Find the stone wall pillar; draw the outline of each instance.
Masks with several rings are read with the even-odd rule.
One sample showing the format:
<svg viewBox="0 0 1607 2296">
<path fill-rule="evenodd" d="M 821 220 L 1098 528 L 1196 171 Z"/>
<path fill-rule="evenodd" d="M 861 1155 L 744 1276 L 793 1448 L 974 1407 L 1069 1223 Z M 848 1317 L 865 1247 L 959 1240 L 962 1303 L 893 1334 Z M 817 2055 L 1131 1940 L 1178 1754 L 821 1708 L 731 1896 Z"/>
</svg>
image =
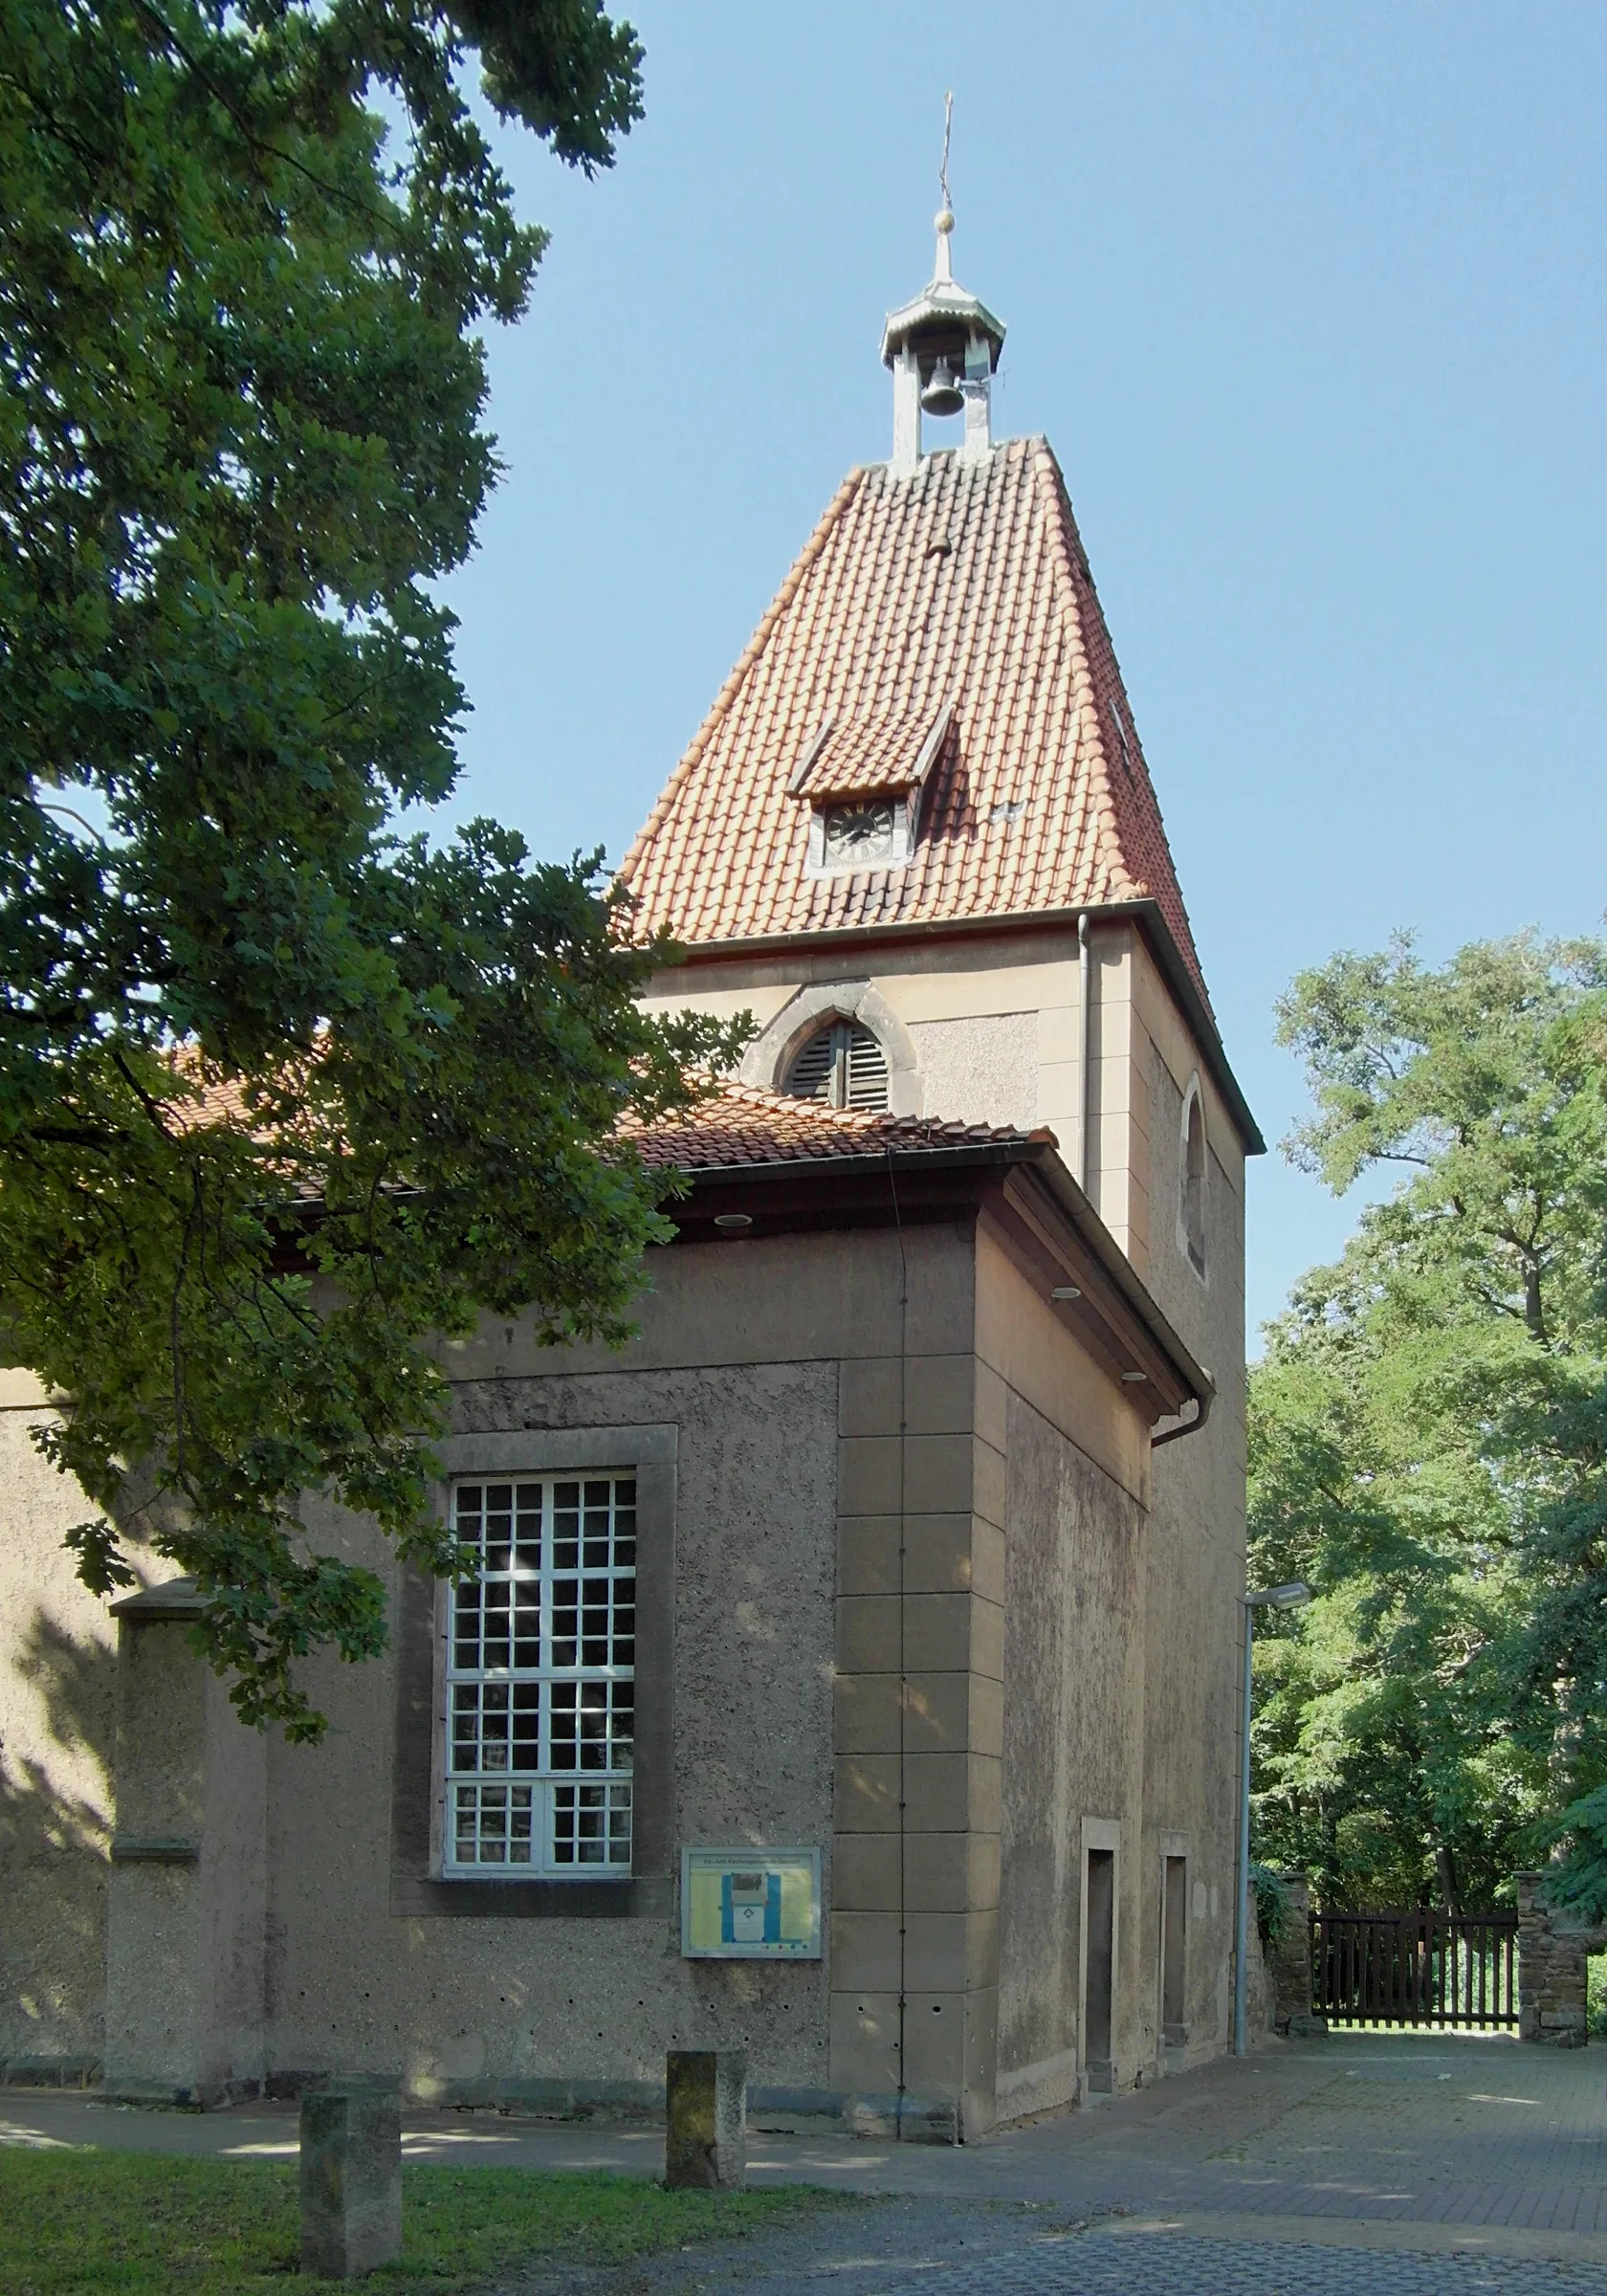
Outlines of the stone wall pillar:
<svg viewBox="0 0 1607 2296">
<path fill-rule="evenodd" d="M 265 2074 L 266 1751 L 263 1735 L 239 1725 L 224 1686 L 189 1646 L 188 1632 L 203 1605 L 190 1581 L 178 1579 L 120 1601 L 114 1829 L 107 1930 L 106 2084 L 122 2094 L 205 2105 L 258 2093 Z"/>
<path fill-rule="evenodd" d="M 1607 1929 L 1547 1907 L 1541 1893 L 1542 1874 L 1530 1871 L 1516 1875 L 1519 1917 L 1518 1932 L 1519 2041 L 1567 2048 L 1585 2046 L 1588 2039 L 1588 1956 L 1607 1948 Z"/>
<path fill-rule="evenodd" d="M 1294 2039 L 1327 2034 L 1327 2020 L 1312 2013 L 1310 1912 L 1311 1893 L 1309 1874 L 1293 1871 L 1282 1874 L 1288 1910 L 1283 1933 L 1271 1955 L 1268 1977 L 1272 1999 L 1272 2022 L 1275 2030 Z"/>
</svg>

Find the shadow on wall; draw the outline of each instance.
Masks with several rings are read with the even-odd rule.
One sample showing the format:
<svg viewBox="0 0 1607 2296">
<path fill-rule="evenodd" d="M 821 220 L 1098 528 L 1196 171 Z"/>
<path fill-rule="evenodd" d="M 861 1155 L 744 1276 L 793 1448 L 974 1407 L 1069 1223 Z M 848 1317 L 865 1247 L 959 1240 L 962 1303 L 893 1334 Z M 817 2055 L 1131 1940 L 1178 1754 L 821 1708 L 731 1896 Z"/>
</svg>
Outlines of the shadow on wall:
<svg viewBox="0 0 1607 2296">
<path fill-rule="evenodd" d="M 77 1639 L 39 1611 L 12 1645 L 0 1717 L 0 2080 L 77 2083 L 97 2076 L 102 2049 L 116 1663 L 115 1648 L 94 1637 Z"/>
</svg>

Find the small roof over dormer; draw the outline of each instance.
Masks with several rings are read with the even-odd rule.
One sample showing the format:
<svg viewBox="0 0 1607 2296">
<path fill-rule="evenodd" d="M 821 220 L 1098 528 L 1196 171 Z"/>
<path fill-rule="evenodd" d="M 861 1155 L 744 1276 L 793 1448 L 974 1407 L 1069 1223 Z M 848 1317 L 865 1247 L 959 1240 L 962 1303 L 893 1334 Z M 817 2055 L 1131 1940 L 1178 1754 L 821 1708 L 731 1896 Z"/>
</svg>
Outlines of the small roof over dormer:
<svg viewBox="0 0 1607 2296">
<path fill-rule="evenodd" d="M 954 717 L 953 700 L 944 700 L 935 712 L 929 704 L 826 720 L 808 742 L 787 786 L 787 797 L 822 806 L 851 798 L 907 795 L 921 786 L 937 757 Z"/>
</svg>

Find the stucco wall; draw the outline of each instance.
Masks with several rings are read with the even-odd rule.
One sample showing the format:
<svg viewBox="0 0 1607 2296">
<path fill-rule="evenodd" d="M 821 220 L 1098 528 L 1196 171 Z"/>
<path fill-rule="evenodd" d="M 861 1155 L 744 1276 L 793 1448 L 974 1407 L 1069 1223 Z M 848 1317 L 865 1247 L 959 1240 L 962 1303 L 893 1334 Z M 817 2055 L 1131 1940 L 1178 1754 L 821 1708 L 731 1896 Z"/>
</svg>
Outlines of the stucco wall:
<svg viewBox="0 0 1607 2296">
<path fill-rule="evenodd" d="M 272 1750 L 269 2059 L 275 2069 L 399 2069 L 415 2091 L 551 2080 L 658 2082 L 667 2046 L 748 2046 L 759 2085 L 826 2086 L 825 1966 L 685 1963 L 671 1919 L 393 1919 L 388 1909 L 390 1670 L 319 1667 L 317 1689 L 334 1723 L 327 1745 L 312 1752 L 278 1746 Z M 454 1399 L 456 1431 L 529 1428 L 531 1471 L 540 1471 L 542 1428 L 671 1423 L 677 1424 L 675 1842 L 829 1845 L 831 1802 L 830 1682 L 836 1506 L 836 1362 L 563 1376 L 555 1359 L 552 1375 L 464 1382 Z M 352 1549 L 382 1562 L 352 1525 Z"/>
<path fill-rule="evenodd" d="M 1222 1107 L 1207 1093 L 1206 1276 L 1200 1279 L 1177 1240 L 1182 1126 L 1186 1045 L 1167 1043 L 1159 1027 L 1151 1041 L 1150 1086 L 1154 1223 L 1149 1285 L 1162 1310 L 1216 1381 L 1217 1395 L 1207 1427 L 1156 1452 L 1145 1596 L 1147 1667 L 1152 1688 L 1145 1738 L 1145 1919 L 1158 1935 L 1161 1830 L 1186 1833 L 1190 1886 L 1187 1981 L 1187 2063 L 1225 2047 L 1230 2037 L 1234 1862 L 1236 1854 L 1241 1595 L 1244 1582 L 1244 1159 Z"/>
<path fill-rule="evenodd" d="M 919 1067 L 923 1113 L 947 1119 L 1030 1127 L 1038 1121 L 1039 1083 L 1039 1015 L 1032 1010 L 1000 1015 L 984 1015 L 917 1023 L 910 1028 Z"/>
<path fill-rule="evenodd" d="M 1000 2111 L 1006 2118 L 1060 2105 L 1078 2092 L 1083 1819 L 1116 1821 L 1124 1828 L 1117 1865 L 1119 1962 L 1112 2050 L 1119 2075 L 1132 2079 L 1144 1939 L 1139 1933 L 1134 1849 L 1142 1787 L 1144 1512 L 1139 1505 L 1031 1403 L 1013 1391 L 1008 1400 L 1003 1861 L 1001 1911 Z"/>
<path fill-rule="evenodd" d="M 115 1714 L 115 1635 L 106 1604 L 84 1590 L 61 1543 L 64 1531 L 92 1512 L 81 1492 L 47 1466 L 30 1442 L 28 1429 L 50 1416 L 30 1395 L 28 1375 L 3 1373 L 9 1394 L 0 1411 L 0 1486 L 6 1492 L 5 1568 L 0 1574 L 0 2061 L 80 2065 L 100 2060 L 103 2042 L 105 1891 L 112 1812 L 110 1774 Z"/>
<path fill-rule="evenodd" d="M 660 976 L 647 1004 L 654 1011 L 690 1007 L 728 1017 L 748 1009 L 760 1028 L 768 1028 L 795 996 L 835 983 L 870 983 L 919 1049 L 919 1108 L 943 1117 L 1051 1126 L 1069 1159 L 1074 1153 L 1078 1117 L 1077 1021 L 1079 968 L 1075 930 L 918 941 L 893 950 L 786 951 L 746 960 L 688 966 Z"/>
</svg>

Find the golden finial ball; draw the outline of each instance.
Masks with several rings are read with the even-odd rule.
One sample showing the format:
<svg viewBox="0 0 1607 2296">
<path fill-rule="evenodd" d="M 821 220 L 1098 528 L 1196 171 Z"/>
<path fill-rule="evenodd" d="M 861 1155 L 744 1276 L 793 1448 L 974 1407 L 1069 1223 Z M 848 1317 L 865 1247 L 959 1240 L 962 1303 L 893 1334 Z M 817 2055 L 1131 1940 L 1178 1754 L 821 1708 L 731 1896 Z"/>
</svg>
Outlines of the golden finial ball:
<svg viewBox="0 0 1607 2296">
<path fill-rule="evenodd" d="M 952 210 L 946 206 L 939 210 L 935 219 L 936 228 L 938 232 L 945 235 L 953 232 L 955 224 L 955 217 Z"/>
</svg>

